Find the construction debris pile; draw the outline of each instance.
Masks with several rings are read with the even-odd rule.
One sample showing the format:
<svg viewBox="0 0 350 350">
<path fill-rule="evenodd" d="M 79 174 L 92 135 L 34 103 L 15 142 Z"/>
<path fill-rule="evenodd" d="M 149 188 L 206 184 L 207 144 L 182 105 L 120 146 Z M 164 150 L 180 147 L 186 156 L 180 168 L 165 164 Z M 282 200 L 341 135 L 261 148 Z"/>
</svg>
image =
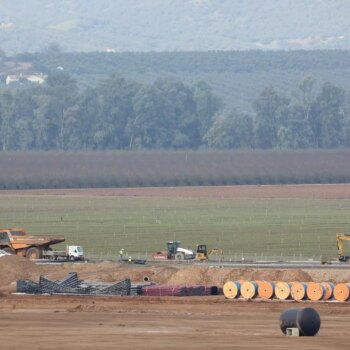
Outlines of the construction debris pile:
<svg viewBox="0 0 350 350">
<path fill-rule="evenodd" d="M 331 300 L 344 301 L 348 301 L 350 297 L 350 283 L 339 283 L 335 285 L 329 282 L 315 283 L 317 282 L 283 282 L 279 281 L 275 282 L 269 281 L 245 281 L 239 280 L 237 281 L 229 281 L 224 284 L 223 291 L 224 294 L 227 299 L 236 299 L 240 298 L 248 300 L 258 298 L 267 300 L 271 299 L 300 301 L 304 300 L 317 301 L 327 301 Z"/>
<path fill-rule="evenodd" d="M 162 285 L 155 285 L 151 282 L 145 282 L 134 284 L 127 278 L 117 283 L 98 282 L 82 280 L 79 280 L 76 272 L 71 272 L 64 279 L 53 281 L 42 275 L 40 277 L 38 283 L 31 280 L 17 280 L 17 293 L 34 294 L 64 294 L 87 295 L 111 295 L 120 296 L 135 295 L 158 296 L 199 296 L 223 294 L 222 289 L 215 286 L 204 286 L 198 285 L 194 286 Z"/>
</svg>

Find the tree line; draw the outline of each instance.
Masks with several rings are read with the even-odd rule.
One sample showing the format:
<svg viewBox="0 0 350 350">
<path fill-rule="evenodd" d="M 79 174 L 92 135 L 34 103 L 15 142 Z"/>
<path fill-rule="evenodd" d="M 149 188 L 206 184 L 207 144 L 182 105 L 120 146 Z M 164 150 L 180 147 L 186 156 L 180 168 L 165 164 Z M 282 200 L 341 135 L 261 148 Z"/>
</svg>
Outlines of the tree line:
<svg viewBox="0 0 350 350">
<path fill-rule="evenodd" d="M 350 118 L 349 97 L 345 90 L 326 81 L 319 89 L 315 89 L 315 79 L 308 77 L 299 82 L 297 90 L 287 95 L 277 91 L 271 86 L 264 89 L 259 96 L 253 103 L 254 115 L 246 114 L 233 111 L 228 115 L 224 116 L 219 115 L 214 118 L 212 127 L 205 136 L 209 147 L 228 149 L 235 148 L 252 148 L 267 149 L 282 148 L 293 149 L 314 148 L 329 149 L 350 146 Z"/>
<path fill-rule="evenodd" d="M 224 112 L 222 101 L 204 81 L 189 85 L 177 81 L 166 79 L 159 79 L 151 84 L 145 84 L 112 75 L 102 80 L 94 87 L 79 90 L 76 80 L 64 71 L 57 71 L 48 75 L 46 83 L 41 86 L 24 85 L 15 89 L 4 88 L 0 89 L 0 146 L 2 150 L 80 150 L 141 149 L 185 149 L 216 148 L 220 149 L 251 148 L 267 149 L 280 148 L 334 148 L 350 146 L 350 116 L 346 91 L 330 83 L 323 84 L 320 89 L 316 89 L 314 79 L 307 78 L 300 82 L 297 90 L 287 96 L 271 87 L 266 87 L 253 103 L 254 113 L 248 114 L 234 110 L 229 113 Z"/>
<path fill-rule="evenodd" d="M 18 54 L 13 60 L 32 62 L 35 68 L 40 71 L 47 72 L 59 66 L 64 66 L 66 70 L 76 75 L 89 74 L 109 74 L 113 73 L 124 74 L 135 72 L 141 74 L 146 72 L 159 73 L 170 72 L 174 73 L 215 72 L 256 72 L 278 70 L 312 71 L 341 69 L 345 70 L 349 69 L 350 51 L 346 50 L 318 50 L 266 51 L 257 50 L 241 51 L 203 51 L 137 52 L 118 52 L 114 53 L 98 52 L 63 52 L 59 44 L 52 44 L 43 52 Z"/>
</svg>

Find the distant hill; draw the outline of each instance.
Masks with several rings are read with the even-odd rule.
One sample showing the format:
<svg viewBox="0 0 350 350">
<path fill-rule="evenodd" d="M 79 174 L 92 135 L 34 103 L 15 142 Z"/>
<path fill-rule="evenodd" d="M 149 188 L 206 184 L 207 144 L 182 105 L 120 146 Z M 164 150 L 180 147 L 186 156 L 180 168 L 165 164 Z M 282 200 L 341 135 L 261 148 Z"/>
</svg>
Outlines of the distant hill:
<svg viewBox="0 0 350 350">
<path fill-rule="evenodd" d="M 212 87 L 214 92 L 224 100 L 227 109 L 235 108 L 241 111 L 251 111 L 253 102 L 266 86 L 272 86 L 284 93 L 288 94 L 292 90 L 297 88 L 297 84 L 304 78 L 310 76 L 316 80 L 316 86 L 328 81 L 350 92 L 350 51 L 334 50 L 295 50 L 293 51 L 244 51 L 190 52 L 106 53 L 68 53 L 56 52 L 18 55 L 16 66 L 7 61 L 4 70 L 0 74 L 10 68 L 17 69 L 27 66 L 22 62 L 30 63 L 29 68 L 46 74 L 60 66 L 75 77 L 81 86 L 94 86 L 103 78 L 111 74 L 146 83 L 151 83 L 158 78 L 170 78 L 190 84 L 200 81 L 205 81 Z"/>
<path fill-rule="evenodd" d="M 54 42 L 60 44 L 65 51 L 103 51 L 107 50 L 120 52 L 131 51 L 186 51 L 268 49 L 350 49 L 350 28 L 349 23 L 350 1 L 344 0 L 213 0 L 84 0 L 14 0 L 8 1 L 0 0 L 0 46 L 8 56 L 21 52 L 41 51 Z"/>
</svg>

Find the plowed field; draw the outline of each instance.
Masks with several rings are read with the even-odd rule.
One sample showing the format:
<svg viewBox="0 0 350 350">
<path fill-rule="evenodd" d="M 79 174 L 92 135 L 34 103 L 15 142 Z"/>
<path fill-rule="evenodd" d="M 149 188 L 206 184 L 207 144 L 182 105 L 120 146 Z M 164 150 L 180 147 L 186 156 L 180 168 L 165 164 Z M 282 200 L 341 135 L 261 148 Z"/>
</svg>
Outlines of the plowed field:
<svg viewBox="0 0 350 350">
<path fill-rule="evenodd" d="M 134 196 L 157 197 L 199 197 L 222 198 L 317 198 L 321 199 L 350 198 L 350 184 L 333 184 L 329 185 L 270 185 L 220 186 L 185 187 L 139 188 L 105 188 L 83 189 L 66 189 L 44 190 L 3 190 L 0 194 L 37 195 L 44 194 L 53 195 L 61 195 L 116 196 Z"/>
</svg>

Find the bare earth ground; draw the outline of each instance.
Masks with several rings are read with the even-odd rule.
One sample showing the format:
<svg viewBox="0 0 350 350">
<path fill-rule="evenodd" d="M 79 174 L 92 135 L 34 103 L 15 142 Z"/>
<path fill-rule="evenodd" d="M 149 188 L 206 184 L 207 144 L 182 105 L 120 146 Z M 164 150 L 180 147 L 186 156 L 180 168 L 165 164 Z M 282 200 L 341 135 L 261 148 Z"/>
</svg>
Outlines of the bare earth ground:
<svg viewBox="0 0 350 350">
<path fill-rule="evenodd" d="M 230 198 L 320 198 L 318 199 L 350 198 L 350 184 L 332 184 L 330 185 L 263 185 L 259 186 L 253 185 L 238 186 L 188 187 L 136 188 L 108 188 L 86 189 L 64 189 L 42 190 L 4 190 L 0 191 L 0 195 L 12 194 L 25 195 L 38 195 L 42 194 L 55 195 L 79 195 L 102 196 L 139 196 L 162 197 L 197 197 Z"/>
<path fill-rule="evenodd" d="M 293 306 L 285 303 L 239 302 L 226 301 L 222 297 L 154 298 L 148 297 L 100 298 L 44 296 L 39 297 L 18 296 L 0 300 L 1 309 L 0 326 L 2 330 L 0 349 L 160 349 L 287 349 L 291 348 L 304 349 L 349 349 L 350 320 L 348 316 L 350 305 L 319 304 L 315 306 L 321 317 L 322 323 L 319 336 L 298 338 L 284 336 L 279 329 L 279 316 L 284 309 Z"/>
<path fill-rule="evenodd" d="M 1 332 L 0 349 L 170 349 L 322 349 L 349 348 L 350 326 L 350 303 L 327 303 L 263 301 L 227 301 L 224 296 L 192 297 L 142 297 L 39 296 L 13 295 L 16 280 L 25 278 L 37 280 L 42 273 L 52 279 L 63 278 L 68 272 L 77 271 L 80 279 L 113 282 L 129 276 L 133 282 L 141 282 L 145 276 L 160 284 L 192 284 L 223 285 L 227 280 L 242 279 L 257 279 L 291 281 L 331 281 L 335 283 L 350 281 L 350 270 L 300 270 L 294 269 L 282 270 L 218 268 L 174 265 L 140 266 L 122 265 L 110 262 L 80 264 L 38 265 L 19 257 L 0 257 L 0 326 Z M 1 191 L 0 194 L 102 195 L 137 196 L 183 196 L 303 198 L 350 198 L 350 185 L 328 185 L 292 186 L 246 186 L 228 187 L 116 189 L 26 191 Z M 319 312 L 322 322 L 320 335 L 315 337 L 285 337 L 279 329 L 279 318 L 283 310 L 291 307 L 313 307 Z"/>
<path fill-rule="evenodd" d="M 175 349 L 183 348 L 198 349 L 286 349 L 296 346 L 300 349 L 331 349 L 336 346 L 347 350 L 350 333 L 350 303 L 333 302 L 329 303 L 262 301 L 227 300 L 222 296 L 194 297 L 143 297 L 40 296 L 14 295 L 16 280 L 26 278 L 37 281 L 41 273 L 52 279 L 60 279 L 69 272 L 76 271 L 81 279 L 99 281 L 118 281 L 128 276 L 134 282 L 141 282 L 145 275 L 158 284 L 193 284 L 222 285 L 228 280 L 241 279 L 262 279 L 292 281 L 317 281 L 330 280 L 336 283 L 350 279 L 350 270 L 297 270 L 247 269 L 173 265 L 141 266 L 125 265 L 113 262 L 49 265 L 36 265 L 22 257 L 8 256 L 0 258 L 0 327 L 2 331 L 0 349 L 63 349 L 67 348 L 82 349 Z M 291 307 L 313 307 L 320 313 L 322 324 L 319 336 L 310 338 L 285 337 L 279 329 L 279 318 L 283 310 Z"/>
</svg>

